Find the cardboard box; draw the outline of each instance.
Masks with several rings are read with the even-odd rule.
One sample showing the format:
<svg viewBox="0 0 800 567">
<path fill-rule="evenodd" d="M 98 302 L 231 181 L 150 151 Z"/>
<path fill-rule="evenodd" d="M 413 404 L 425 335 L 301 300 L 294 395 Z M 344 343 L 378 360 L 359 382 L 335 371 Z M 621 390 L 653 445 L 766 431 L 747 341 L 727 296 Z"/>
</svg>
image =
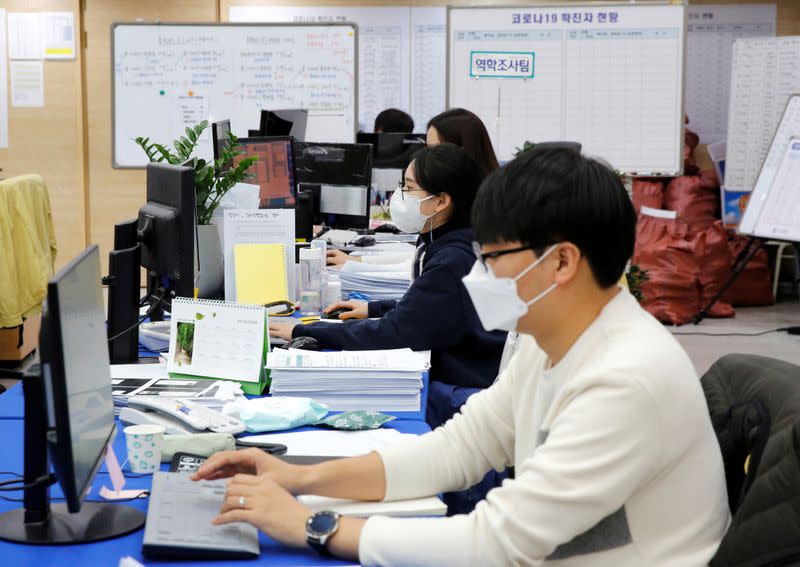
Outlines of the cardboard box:
<svg viewBox="0 0 800 567">
<path fill-rule="evenodd" d="M 38 347 L 39 341 L 39 334 L 41 323 L 41 315 L 39 314 L 25 319 L 22 325 L 18 327 L 0 329 L 0 361 L 21 361 L 30 354 Z M 20 329 L 22 332 L 22 343 L 20 346 Z"/>
</svg>

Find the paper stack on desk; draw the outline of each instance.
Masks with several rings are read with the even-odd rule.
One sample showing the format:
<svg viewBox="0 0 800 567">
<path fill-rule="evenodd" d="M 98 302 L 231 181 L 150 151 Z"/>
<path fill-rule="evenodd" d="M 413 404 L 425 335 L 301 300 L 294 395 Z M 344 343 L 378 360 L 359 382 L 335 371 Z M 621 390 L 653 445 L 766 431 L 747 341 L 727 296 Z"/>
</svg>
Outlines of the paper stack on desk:
<svg viewBox="0 0 800 567">
<path fill-rule="evenodd" d="M 342 285 L 343 293 L 356 292 L 366 295 L 372 300 L 400 299 L 404 295 L 411 283 L 411 274 L 407 271 L 353 271 L 348 267 L 353 262 L 347 262 L 342 270 L 338 271 Z"/>
<path fill-rule="evenodd" d="M 422 375 L 430 366 L 430 352 L 415 352 L 408 349 L 363 351 L 320 352 L 290 349 L 273 351 L 268 357 L 267 366 L 271 371 L 271 382 L 270 391 L 271 395 L 309 397 L 328 406 L 331 411 L 364 410 L 391 412 L 415 412 L 421 410 Z"/>
</svg>

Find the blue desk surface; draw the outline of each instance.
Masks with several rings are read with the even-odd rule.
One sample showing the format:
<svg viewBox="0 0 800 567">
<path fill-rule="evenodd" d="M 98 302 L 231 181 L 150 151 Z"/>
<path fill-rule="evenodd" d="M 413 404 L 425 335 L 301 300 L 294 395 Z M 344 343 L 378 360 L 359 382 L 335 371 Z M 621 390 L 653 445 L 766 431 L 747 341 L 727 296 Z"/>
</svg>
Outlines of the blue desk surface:
<svg viewBox="0 0 800 567">
<path fill-rule="evenodd" d="M 144 560 L 141 553 L 143 529 L 124 537 L 103 542 L 65 547 L 28 546 L 0 541 L 0 556 L 15 566 L 39 566 L 64 564 L 68 561 L 74 565 L 116 567 L 120 558 L 128 555 L 147 565 L 203 565 L 214 566 L 239 564 L 235 561 L 225 562 L 212 561 L 188 562 Z M 271 540 L 262 534 L 260 559 L 241 562 L 242 565 L 298 566 L 327 565 L 345 565 L 354 563 L 320 556 L 315 552 L 310 550 L 288 548 Z M 6 419 L 0 422 L 0 433 L 6 444 L 0 455 L 0 470 L 23 473 L 23 420 Z M 424 422 L 397 420 L 386 425 L 405 433 L 421 434 L 431 430 Z M 93 500 L 99 499 L 98 492 L 102 485 L 112 486 L 104 467 L 96 478 L 88 499 Z M 121 462 L 126 458 L 124 436 L 118 426 L 118 433 L 114 443 L 116 453 Z M 126 488 L 147 488 L 150 484 L 150 476 L 126 479 Z M 20 507 L 21 503 L 0 500 L 0 513 Z M 133 502 L 114 505 L 129 505 L 143 510 L 147 510 L 147 499 Z M 54 499 L 63 496 L 59 485 L 51 487 L 51 495 Z M 22 498 L 22 492 L 5 492 L 5 497 Z M 161 469 L 168 470 L 166 463 Z"/>
</svg>

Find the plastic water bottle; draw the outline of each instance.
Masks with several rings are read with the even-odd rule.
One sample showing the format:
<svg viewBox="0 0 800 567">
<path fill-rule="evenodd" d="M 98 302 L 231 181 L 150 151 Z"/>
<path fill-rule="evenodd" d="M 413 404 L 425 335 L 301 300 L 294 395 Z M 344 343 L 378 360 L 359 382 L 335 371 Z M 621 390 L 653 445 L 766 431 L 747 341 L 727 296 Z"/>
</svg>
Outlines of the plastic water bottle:
<svg viewBox="0 0 800 567">
<path fill-rule="evenodd" d="M 318 315 L 321 309 L 322 289 L 322 272 L 320 260 L 320 249 L 316 247 L 312 248 L 304 248 L 300 250 L 300 293 L 301 315 Z"/>
<path fill-rule="evenodd" d="M 318 250 L 320 255 L 320 271 L 321 275 L 320 284 L 320 307 L 321 309 L 325 307 L 326 295 L 328 276 L 326 269 L 327 259 L 327 241 L 320 239 L 315 239 L 310 244 L 312 249 Z"/>
<path fill-rule="evenodd" d="M 324 307 L 326 307 L 342 300 L 342 285 L 341 280 L 338 274 L 329 274 L 327 283 L 326 294 L 326 299 Z"/>
</svg>

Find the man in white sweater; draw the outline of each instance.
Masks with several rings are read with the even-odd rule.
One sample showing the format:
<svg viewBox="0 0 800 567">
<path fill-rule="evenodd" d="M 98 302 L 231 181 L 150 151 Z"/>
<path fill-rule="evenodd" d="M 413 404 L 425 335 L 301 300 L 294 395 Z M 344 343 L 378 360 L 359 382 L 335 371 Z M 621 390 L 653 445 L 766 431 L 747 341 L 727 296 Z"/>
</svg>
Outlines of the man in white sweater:
<svg viewBox="0 0 800 567">
<path fill-rule="evenodd" d="M 474 205 L 473 218 L 480 247 L 474 271 L 463 280 L 485 328 L 519 331 L 521 340 L 513 360 L 492 387 L 470 398 L 459 415 L 429 435 L 364 456 L 307 467 L 291 466 L 255 450 L 217 454 L 199 471 L 197 478 L 234 477 L 217 523 L 247 521 L 288 545 L 307 545 L 370 565 L 533 565 L 683 567 L 706 565 L 713 556 L 729 522 L 723 463 L 698 378 L 683 348 L 617 283 L 633 250 L 636 214 L 617 176 L 604 165 L 566 150 L 533 150 L 487 178 Z M 430 519 L 354 518 L 311 512 L 291 496 L 304 493 L 368 500 L 412 498 L 468 488 L 491 469 L 499 470 L 513 464 L 517 475 L 492 491 L 469 515 Z"/>
</svg>

